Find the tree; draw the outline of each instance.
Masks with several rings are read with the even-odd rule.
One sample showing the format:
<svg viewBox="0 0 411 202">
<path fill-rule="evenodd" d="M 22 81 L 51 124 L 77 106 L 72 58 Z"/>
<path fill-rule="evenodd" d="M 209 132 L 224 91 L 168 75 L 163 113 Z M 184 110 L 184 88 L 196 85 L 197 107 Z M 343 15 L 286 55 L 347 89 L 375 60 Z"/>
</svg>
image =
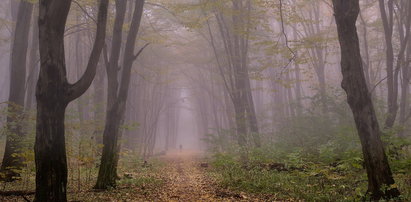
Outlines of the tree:
<svg viewBox="0 0 411 202">
<path fill-rule="evenodd" d="M 383 1 L 385 0 L 379 0 L 379 5 L 384 31 L 386 50 L 386 54 L 387 86 L 388 90 L 387 105 L 388 103 L 387 117 L 385 123 L 385 128 L 390 128 L 394 126 L 396 119 L 398 110 L 399 78 L 400 72 L 403 68 L 403 81 L 408 83 L 408 70 L 406 66 L 406 53 L 410 31 L 409 11 L 407 12 L 409 8 L 409 1 L 402 1 L 396 2 L 393 0 Z M 394 53 L 394 25 L 396 21 L 395 16 L 400 16 L 398 20 L 399 41 L 400 45 L 396 59 Z M 405 93 L 408 87 L 403 85 L 403 99 L 401 100 L 402 112 L 405 112 Z M 401 113 L 400 122 L 404 123 L 406 118 L 404 113 Z M 396 10 L 398 11 L 396 15 Z"/>
<path fill-rule="evenodd" d="M 411 22 L 411 1 L 401 1 L 398 7 L 399 12 L 397 16 L 398 20 L 398 31 L 401 43 L 399 57 L 398 57 L 397 68 L 402 66 L 401 70 L 402 74 L 401 89 L 400 106 L 399 123 L 404 126 L 408 118 L 409 108 L 408 104 L 409 100 L 409 95 L 408 97 L 409 89 L 409 85 L 411 78 L 409 67 L 410 61 L 409 59 L 411 55 L 411 42 L 410 38 L 411 30 L 410 32 Z M 403 135 L 403 132 L 400 134 Z"/>
<path fill-rule="evenodd" d="M 135 2 L 134 11 L 124 50 L 121 79 L 120 82 L 118 77 L 119 69 L 118 65 L 120 56 L 122 28 L 123 30 L 124 15 L 127 1 L 122 0 L 116 2 L 117 11 L 113 34 L 114 32 L 111 56 L 107 66 L 108 86 L 108 99 L 107 106 L 105 127 L 103 135 L 103 150 L 97 182 L 94 188 L 99 189 L 105 189 L 116 185 L 118 157 L 120 145 L 119 146 L 120 134 L 121 134 L 120 127 L 123 124 L 130 82 L 132 65 L 139 55 L 147 45 L 145 46 L 135 55 L 134 50 L 142 16 L 144 4 L 145 0 L 139 0 Z"/>
<path fill-rule="evenodd" d="M 31 44 L 28 63 L 27 74 L 28 72 L 27 79 L 27 83 L 25 107 L 26 110 L 31 110 L 34 108 L 35 98 L 35 92 L 37 79 L 39 72 L 39 50 L 38 27 L 37 23 L 38 13 L 38 9 L 36 5 L 35 10 L 33 14 L 31 33 Z"/>
<path fill-rule="evenodd" d="M 348 102 L 354 117 L 362 148 L 365 166 L 368 178 L 368 191 L 371 195 L 371 200 L 388 199 L 396 197 L 400 195 L 399 191 L 393 187 L 394 181 L 380 136 L 381 134 L 370 93 L 367 86 L 364 73 L 357 32 L 356 25 L 357 18 L 360 10 L 359 4 L 359 0 L 333 0 L 334 10 L 341 50 L 341 68 L 343 76 L 342 87 L 346 91 Z"/>
<path fill-rule="evenodd" d="M 303 30 L 303 36 L 305 41 L 308 48 L 306 49 L 308 54 L 311 59 L 319 85 L 319 96 L 323 113 L 325 116 L 328 112 L 327 105 L 327 93 L 326 72 L 328 52 L 327 48 L 327 44 L 330 43 L 328 38 L 326 34 L 329 33 L 324 30 L 324 26 L 322 24 L 321 14 L 322 2 L 315 0 L 313 1 L 308 1 L 305 6 L 307 10 L 300 9 L 298 13 L 304 20 L 298 23 L 302 26 Z"/>
<path fill-rule="evenodd" d="M 218 51 L 217 39 L 212 33 L 209 21 L 207 19 L 207 26 L 210 39 L 210 45 L 213 49 L 217 62 L 220 75 L 224 82 L 224 86 L 229 93 L 232 102 L 234 107 L 236 124 L 236 129 L 238 144 L 243 148 L 247 143 L 247 136 L 250 131 L 255 147 L 261 147 L 261 141 L 259 135 L 259 130 L 251 88 L 249 72 L 248 55 L 250 38 L 251 16 L 252 5 L 250 0 L 244 1 L 233 0 L 229 1 L 232 6 L 228 16 L 224 8 L 226 7 L 225 2 L 220 2 L 216 5 L 212 6 L 217 22 L 217 27 L 220 34 L 224 52 L 223 58 L 220 58 Z M 217 0 L 210 3 L 216 4 Z"/>
<path fill-rule="evenodd" d="M 26 74 L 26 65 L 29 35 L 31 18 L 33 9 L 33 4 L 26 1 L 21 1 L 18 8 L 18 12 L 16 22 L 16 26 L 14 30 L 10 67 L 11 71 L 10 79 L 9 104 L 9 109 L 7 119 L 7 124 L 8 132 L 3 160 L 1 167 L 2 179 L 6 181 L 11 181 L 19 176 L 18 170 L 22 168 L 23 164 L 23 160 L 19 154 L 22 148 L 22 141 L 24 134 L 21 123 L 23 118 L 25 96 Z"/>
<path fill-rule="evenodd" d="M 107 20 L 108 0 L 101 0 L 99 6 L 96 36 L 94 43 L 85 73 L 76 83 L 72 84 L 68 83 L 66 73 L 65 55 L 64 46 L 64 34 L 67 18 L 72 0 L 40 0 L 39 5 L 39 17 L 38 21 L 39 29 L 40 71 L 39 78 L 36 89 L 37 111 L 36 136 L 35 143 L 36 187 L 35 201 L 67 201 L 66 195 L 67 179 L 67 163 L 65 145 L 65 128 L 64 124 L 66 107 L 69 103 L 83 94 L 91 84 L 96 73 L 97 64 L 104 45 L 105 35 Z"/>
</svg>

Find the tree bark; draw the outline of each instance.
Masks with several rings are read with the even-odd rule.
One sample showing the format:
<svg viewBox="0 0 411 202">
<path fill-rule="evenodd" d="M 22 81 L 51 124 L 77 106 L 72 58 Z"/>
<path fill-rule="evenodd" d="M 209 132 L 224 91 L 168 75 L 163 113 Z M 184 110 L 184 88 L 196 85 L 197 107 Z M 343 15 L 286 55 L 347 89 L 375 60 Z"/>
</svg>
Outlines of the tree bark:
<svg viewBox="0 0 411 202">
<path fill-rule="evenodd" d="M 67 201 L 66 195 L 67 191 L 67 162 L 66 158 L 64 125 L 65 111 L 68 104 L 86 91 L 92 82 L 95 75 L 98 60 L 104 44 L 108 5 L 108 0 L 101 0 L 99 6 L 96 37 L 92 51 L 90 56 L 85 74 L 74 84 L 69 84 L 67 80 L 66 73 L 64 46 L 64 32 L 68 14 L 70 9 L 71 0 L 40 0 L 39 5 L 39 18 L 38 22 L 39 28 L 40 72 L 36 90 L 37 110 L 37 117 L 35 147 L 36 181 L 36 188 L 35 201 L 47 202 L 48 201 Z"/>
<path fill-rule="evenodd" d="M 381 133 L 371 98 L 365 79 L 356 26 L 356 22 L 360 9 L 359 4 L 359 0 L 333 0 L 334 10 L 341 50 L 341 68 L 343 76 L 342 86 L 346 92 L 349 105 L 354 116 L 357 129 L 361 142 L 364 160 L 368 178 L 368 191 L 371 195 L 371 200 L 388 199 L 399 196 L 399 192 L 396 188 L 392 188 L 394 181 L 380 136 Z"/>
</svg>

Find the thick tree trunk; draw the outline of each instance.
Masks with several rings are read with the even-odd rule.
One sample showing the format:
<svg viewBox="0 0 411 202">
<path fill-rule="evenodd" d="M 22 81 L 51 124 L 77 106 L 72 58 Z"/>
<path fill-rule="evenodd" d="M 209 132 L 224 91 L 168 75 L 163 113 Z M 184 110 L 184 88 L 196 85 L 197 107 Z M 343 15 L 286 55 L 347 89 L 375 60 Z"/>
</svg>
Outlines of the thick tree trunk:
<svg viewBox="0 0 411 202">
<path fill-rule="evenodd" d="M 348 102 L 353 113 L 356 125 L 361 142 L 365 165 L 367 171 L 368 181 L 368 191 L 371 195 L 371 200 L 387 199 L 399 196 L 399 191 L 395 188 L 389 187 L 395 183 L 392 175 L 380 136 L 381 132 L 379 126 L 375 113 L 370 93 L 365 80 L 356 26 L 356 22 L 360 9 L 359 4 L 359 0 L 333 0 L 335 16 L 341 49 L 341 66 L 343 77 L 342 86 L 347 94 Z"/>
<path fill-rule="evenodd" d="M 24 136 L 24 132 L 22 126 L 24 108 L 26 76 L 26 64 L 29 35 L 30 25 L 33 8 L 33 4 L 22 0 L 19 5 L 16 25 L 14 32 L 10 66 L 11 72 L 10 79 L 9 106 L 7 120 L 7 128 L 8 132 L 6 142 L 6 146 L 0 171 L 2 174 L 2 180 L 11 181 L 19 177 L 19 171 L 23 165 L 23 160 L 20 155 L 22 147 L 21 143 Z"/>
<path fill-rule="evenodd" d="M 36 201 L 67 201 L 66 195 L 67 191 L 67 164 L 66 159 L 64 121 L 66 104 L 64 100 L 60 99 L 64 96 L 56 94 L 51 95 L 46 93 L 42 95 L 38 94 L 37 117 L 37 133 L 43 135 L 37 135 L 35 145 L 36 171 Z M 39 86 L 38 92 L 50 91 L 50 89 L 44 89 Z M 61 87 L 55 87 L 55 92 L 59 91 Z"/>
<path fill-rule="evenodd" d="M 67 166 L 65 149 L 64 128 L 64 121 L 65 109 L 68 103 L 66 99 L 67 86 L 64 53 L 64 23 L 58 32 L 52 32 L 52 25 L 53 20 L 46 17 L 45 14 L 49 8 L 44 1 L 40 3 L 39 28 L 39 42 L 40 46 L 41 68 L 36 90 L 37 106 L 37 119 L 35 149 L 36 175 L 36 192 L 35 201 L 67 201 L 66 195 L 67 173 Z M 65 22 L 71 3 L 66 1 L 59 10 L 63 16 L 59 19 L 54 19 Z"/>
<path fill-rule="evenodd" d="M 64 40 L 64 34 L 65 26 L 71 3 L 71 0 L 40 0 L 39 5 L 39 43 L 41 67 L 36 89 L 37 113 L 35 152 L 36 176 L 36 188 L 35 201 L 39 201 L 43 202 L 54 201 L 64 202 L 67 201 L 66 195 L 67 185 L 67 164 L 66 160 L 64 124 L 65 110 L 69 103 L 83 94 L 91 84 L 96 72 L 97 64 L 104 44 L 108 5 L 108 0 L 101 0 L 100 2 L 97 23 L 97 29 L 95 42 L 90 56 L 85 74 L 74 85 L 67 82 L 65 61 Z"/>
</svg>

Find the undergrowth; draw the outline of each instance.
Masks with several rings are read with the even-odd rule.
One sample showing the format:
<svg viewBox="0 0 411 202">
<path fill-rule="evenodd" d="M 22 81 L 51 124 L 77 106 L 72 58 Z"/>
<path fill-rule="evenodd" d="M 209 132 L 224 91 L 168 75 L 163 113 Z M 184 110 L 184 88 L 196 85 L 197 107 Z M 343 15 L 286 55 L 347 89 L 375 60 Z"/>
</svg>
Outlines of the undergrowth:
<svg viewBox="0 0 411 202">
<path fill-rule="evenodd" d="M 309 152 L 303 148 L 288 148 L 283 144 L 276 144 L 266 145 L 262 148 L 249 150 L 247 155 L 248 157 L 246 164 L 242 161 L 237 149 L 221 152 L 214 152 L 211 162 L 212 166 L 212 175 L 222 187 L 237 191 L 266 195 L 273 199 L 284 200 L 327 201 L 357 201 L 367 199 L 367 179 L 360 148 L 351 143 L 349 147 L 339 148 L 338 142 L 333 142 L 317 147 L 316 152 Z M 408 152 L 404 146 L 405 142 L 398 140 L 389 142 L 386 147 L 394 177 L 396 182 L 395 186 L 400 190 L 402 195 L 400 199 L 407 201 L 411 201 L 411 159 Z M 402 149 L 398 149 L 400 144 Z"/>
</svg>

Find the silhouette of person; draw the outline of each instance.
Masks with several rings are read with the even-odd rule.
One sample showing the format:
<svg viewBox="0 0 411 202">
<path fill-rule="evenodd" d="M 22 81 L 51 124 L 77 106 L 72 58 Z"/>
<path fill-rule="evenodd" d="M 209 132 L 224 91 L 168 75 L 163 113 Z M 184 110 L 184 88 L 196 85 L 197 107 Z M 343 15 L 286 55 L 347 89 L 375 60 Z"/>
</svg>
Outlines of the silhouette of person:
<svg viewBox="0 0 411 202">
<path fill-rule="evenodd" d="M 182 152 L 183 145 L 182 147 L 181 143 L 179 146 L 180 152 Z"/>
</svg>

